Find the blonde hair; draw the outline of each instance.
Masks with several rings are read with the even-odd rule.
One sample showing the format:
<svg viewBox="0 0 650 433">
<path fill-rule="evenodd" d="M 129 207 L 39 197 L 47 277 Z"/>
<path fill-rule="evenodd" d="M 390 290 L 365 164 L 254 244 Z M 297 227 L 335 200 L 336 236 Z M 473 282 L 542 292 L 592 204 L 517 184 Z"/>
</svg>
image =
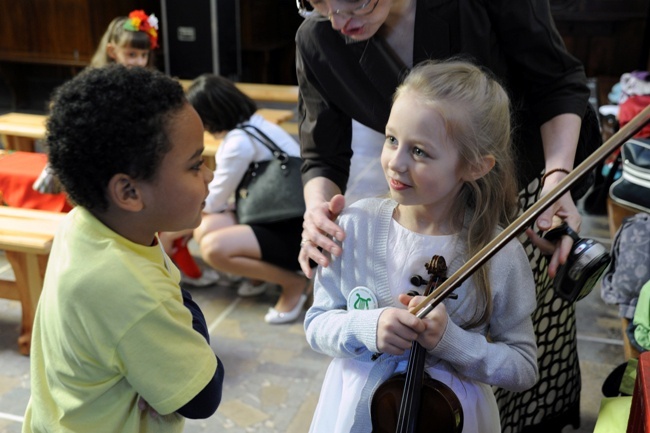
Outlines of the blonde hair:
<svg viewBox="0 0 650 433">
<path fill-rule="evenodd" d="M 394 99 L 406 92 L 412 92 L 423 102 L 437 110 L 443 119 L 448 137 L 458 147 L 462 168 L 468 170 L 479 167 L 485 156 L 493 155 L 495 162 L 494 167 L 482 177 L 464 184 L 450 214 L 454 221 L 463 221 L 468 260 L 492 240 L 498 227 L 505 227 L 516 217 L 518 210 L 517 185 L 512 154 L 511 138 L 510 101 L 503 87 L 487 72 L 468 62 L 456 59 L 443 62 L 427 61 L 416 66 L 397 89 Z M 488 322 L 492 312 L 492 301 L 488 263 L 477 270 L 473 276 L 477 291 L 477 303 L 474 315 L 464 327 L 477 327 Z"/>
<path fill-rule="evenodd" d="M 128 47 L 145 50 L 149 50 L 149 55 L 146 67 L 153 67 L 154 63 L 154 50 L 151 50 L 151 44 L 148 34 L 142 31 L 131 31 L 124 28 L 124 25 L 128 18 L 125 15 L 112 20 L 102 37 L 96 51 L 93 56 L 90 63 L 90 67 L 103 67 L 116 61 L 108 55 L 107 47 L 109 43 L 113 44 L 117 47 Z"/>
</svg>

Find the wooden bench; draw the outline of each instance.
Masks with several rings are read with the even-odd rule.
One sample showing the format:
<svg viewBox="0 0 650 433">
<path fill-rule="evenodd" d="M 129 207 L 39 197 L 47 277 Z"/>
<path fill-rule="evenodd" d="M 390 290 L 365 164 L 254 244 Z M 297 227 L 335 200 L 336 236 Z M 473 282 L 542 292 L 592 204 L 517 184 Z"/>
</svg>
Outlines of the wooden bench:
<svg viewBox="0 0 650 433">
<path fill-rule="evenodd" d="M 46 211 L 15 208 L 0 206 L 0 249 L 5 251 L 6 257 L 13 270 L 16 281 L 0 280 L 0 297 L 20 301 L 22 309 L 22 322 L 18 345 L 20 353 L 28 355 L 30 351 L 32 327 L 37 304 L 42 290 L 46 264 L 56 229 L 66 214 Z"/>
<path fill-rule="evenodd" d="M 238 88 L 252 99 L 256 101 L 267 102 L 276 102 L 297 104 L 298 100 L 299 90 L 298 86 L 290 85 L 257 84 L 257 83 L 234 83 Z"/>
<path fill-rule="evenodd" d="M 292 85 L 263 84 L 253 83 L 246 83 L 236 82 L 235 84 L 238 89 L 255 101 L 262 102 L 272 102 L 297 104 L 298 100 L 299 89 L 298 86 Z M 186 91 L 191 84 L 193 80 L 178 80 Z"/>
<path fill-rule="evenodd" d="M 222 140 L 214 138 L 215 137 L 206 132 L 204 136 L 204 143 L 205 149 L 203 154 L 205 158 L 206 165 L 213 170 L 215 169 L 215 155 Z M 294 113 L 289 110 L 282 110 L 261 108 L 256 112 L 269 121 L 283 126 L 284 122 L 292 118 Z"/>
<path fill-rule="evenodd" d="M 0 116 L 0 135 L 4 136 L 5 146 L 6 150 L 34 151 L 34 144 L 35 140 L 44 138 L 45 134 L 45 129 L 46 116 L 41 115 L 18 113 L 8 113 Z"/>
<path fill-rule="evenodd" d="M 45 124 L 47 117 L 46 115 L 42 115 L 18 113 L 8 113 L 0 116 L 0 135 L 4 135 L 6 150 L 34 151 L 35 140 L 45 138 L 46 129 Z M 282 126 L 286 122 L 294 117 L 294 110 L 261 108 L 257 112 L 267 120 Z M 204 137 L 206 145 L 206 153 L 208 165 L 214 169 L 214 157 L 220 141 L 213 138 L 212 135 L 206 132 Z M 291 123 L 289 133 L 294 130 L 295 123 Z"/>
</svg>

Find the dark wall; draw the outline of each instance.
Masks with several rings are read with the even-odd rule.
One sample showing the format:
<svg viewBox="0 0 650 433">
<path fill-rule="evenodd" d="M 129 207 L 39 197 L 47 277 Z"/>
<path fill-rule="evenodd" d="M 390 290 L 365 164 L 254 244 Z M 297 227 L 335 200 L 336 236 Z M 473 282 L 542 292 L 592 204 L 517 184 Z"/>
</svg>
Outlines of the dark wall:
<svg viewBox="0 0 650 433">
<path fill-rule="evenodd" d="M 52 90 L 82 70 L 89 62 L 102 36 L 111 20 L 117 16 L 123 16 L 135 9 L 143 9 L 148 13 L 160 14 L 159 0 L 1 0 L 0 5 L 0 16 L 2 20 L 0 27 L 0 110 L 8 111 L 13 110 L 42 112 L 46 110 L 47 101 Z"/>
<path fill-rule="evenodd" d="M 568 50 L 582 61 L 589 77 L 618 77 L 627 71 L 648 69 L 648 47 L 646 26 L 650 4 L 649 0 L 550 0 L 554 18 L 558 29 L 562 35 Z"/>
<path fill-rule="evenodd" d="M 157 0 L 112 0 L 108 1 L 86 0 L 2 0 L 0 4 L 0 17 L 3 17 L 3 23 L 0 27 L 0 61 L 8 61 L 85 67 L 92 56 L 102 35 L 113 18 L 126 15 L 133 9 L 144 9 L 148 13 L 159 13 L 159 5 Z"/>
<path fill-rule="evenodd" d="M 87 65 L 107 25 L 115 16 L 124 15 L 136 8 L 161 16 L 159 0 L 1 0 L 0 8 L 0 110 L 43 111 L 51 89 L 75 75 Z M 557 27 L 562 35 L 568 50 L 583 62 L 588 76 L 617 79 L 622 73 L 637 69 L 648 69 L 648 48 L 646 23 L 650 0 L 550 0 Z M 296 13 L 294 0 L 239 0 L 240 16 L 242 73 L 241 81 L 295 84 L 295 60 L 294 35 L 302 19 Z M 157 53 L 157 67 L 164 71 L 163 52 L 161 48 Z"/>
<path fill-rule="evenodd" d="M 107 26 L 114 17 L 128 14 L 132 10 L 139 8 L 162 17 L 160 0 L 0 0 L 0 112 L 13 110 L 44 112 L 51 91 L 87 66 Z M 240 28 L 242 69 L 241 81 L 296 84 L 294 36 L 301 21 L 293 0 L 239 0 L 240 22 L 231 24 Z M 156 53 L 156 65 L 159 70 L 164 70 L 164 50 L 162 46 Z M 191 3 L 199 0 L 179 0 L 191 7 Z M 161 31 L 160 44 L 163 44 Z"/>
</svg>

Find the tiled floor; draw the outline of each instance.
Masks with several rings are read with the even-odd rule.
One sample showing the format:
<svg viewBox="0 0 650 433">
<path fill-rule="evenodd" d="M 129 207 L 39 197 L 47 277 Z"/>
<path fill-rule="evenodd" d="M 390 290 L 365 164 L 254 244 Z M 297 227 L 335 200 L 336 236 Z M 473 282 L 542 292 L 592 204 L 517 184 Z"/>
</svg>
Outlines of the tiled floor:
<svg viewBox="0 0 650 433">
<path fill-rule="evenodd" d="M 221 285 L 208 288 L 192 289 L 192 294 L 202 307 L 209 324 L 213 347 L 223 361 L 226 369 L 226 376 L 223 403 L 211 419 L 187 422 L 186 432 L 230 432 L 235 433 L 264 432 L 301 433 L 307 431 L 329 359 L 312 351 L 306 343 L 301 323 L 270 326 L 263 321 L 263 315 L 276 299 L 278 293 L 268 293 L 256 298 L 238 298 L 235 288 Z M 619 322 L 615 307 L 604 305 L 596 288 L 589 296 L 578 303 L 578 347 L 583 377 L 582 402 L 582 427 L 576 431 L 585 433 L 593 431 L 602 394 L 600 388 L 605 377 L 614 367 L 624 361 Z M 23 413 L 29 397 L 29 358 L 18 354 L 16 343 L 20 320 L 20 308 L 17 302 L 0 300 L 0 432 L 12 433 L 20 431 Z M 609 236 L 605 217 L 585 216 L 582 236 L 599 239 L 609 248 Z M 12 278 L 4 258 L 0 256 L 0 278 Z M 567 427 L 564 432 L 575 431 Z"/>
</svg>

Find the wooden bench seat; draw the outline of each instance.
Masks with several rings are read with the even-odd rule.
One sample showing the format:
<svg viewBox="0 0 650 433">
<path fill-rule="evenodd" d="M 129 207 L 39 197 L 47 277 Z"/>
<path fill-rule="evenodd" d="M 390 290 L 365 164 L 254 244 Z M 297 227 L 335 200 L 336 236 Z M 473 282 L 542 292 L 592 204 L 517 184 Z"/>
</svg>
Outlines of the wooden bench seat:
<svg viewBox="0 0 650 433">
<path fill-rule="evenodd" d="M 35 140 L 44 138 L 46 127 L 45 129 L 46 116 L 42 115 L 19 113 L 7 113 L 0 116 L 0 135 L 4 136 L 5 146 L 6 150 L 34 151 L 34 144 Z"/>
<path fill-rule="evenodd" d="M 34 151 L 35 140 L 45 138 L 46 129 L 45 124 L 47 116 L 41 115 L 18 113 L 7 113 L 0 116 L 0 135 L 4 135 L 6 150 Z M 267 120 L 280 125 L 287 124 L 289 129 L 289 133 L 296 132 L 295 123 L 288 123 L 286 122 L 294 117 L 294 111 L 285 109 L 279 109 L 261 108 L 256 112 Z M 214 157 L 220 141 L 213 138 L 207 131 L 204 136 L 206 148 L 205 156 L 209 166 L 214 169 Z"/>
<path fill-rule="evenodd" d="M 20 301 L 22 309 L 22 322 L 18 345 L 20 353 L 28 355 L 30 351 L 32 327 L 37 304 L 42 290 L 45 268 L 56 229 L 66 214 L 47 211 L 23 209 L 0 206 L 0 249 L 5 251 L 6 257 L 13 270 L 16 281 L 0 280 L 0 297 Z"/>
<path fill-rule="evenodd" d="M 264 84 L 235 82 L 235 86 L 241 91 L 255 101 L 262 102 L 273 102 L 293 104 L 297 104 L 298 100 L 299 89 L 298 86 L 291 85 Z M 186 91 L 193 80 L 178 80 Z"/>
<path fill-rule="evenodd" d="M 215 169 L 215 155 L 222 140 L 214 138 L 212 135 L 206 132 L 204 136 L 204 143 L 205 149 L 203 154 L 205 158 L 206 165 L 213 170 Z M 293 111 L 289 110 L 268 109 L 262 108 L 256 112 L 269 121 L 283 126 L 287 120 L 291 119 L 294 115 Z M 289 125 L 295 125 L 293 122 Z"/>
<path fill-rule="evenodd" d="M 298 86 L 290 85 L 257 84 L 257 83 L 234 83 L 238 88 L 252 99 L 256 101 L 267 102 L 276 102 L 297 104 L 298 100 L 299 89 Z"/>
</svg>

